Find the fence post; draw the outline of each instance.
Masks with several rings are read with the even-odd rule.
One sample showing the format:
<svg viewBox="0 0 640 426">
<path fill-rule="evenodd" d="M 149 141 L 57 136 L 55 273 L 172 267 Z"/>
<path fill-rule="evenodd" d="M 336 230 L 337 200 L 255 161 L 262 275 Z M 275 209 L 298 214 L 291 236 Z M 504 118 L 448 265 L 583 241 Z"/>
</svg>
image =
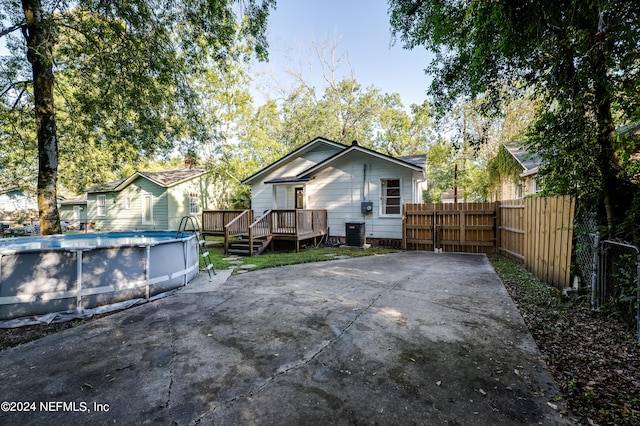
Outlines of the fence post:
<svg viewBox="0 0 640 426">
<path fill-rule="evenodd" d="M 407 204 L 403 204 L 402 207 L 402 250 L 407 250 L 407 235 L 406 237 L 407 231 L 407 225 L 406 220 L 407 220 L 406 216 Z"/>
<path fill-rule="evenodd" d="M 495 204 L 494 225 L 494 230 L 496 249 L 496 253 L 500 254 L 501 244 L 501 232 L 500 227 L 502 226 L 501 219 L 501 202 L 496 200 Z"/>
<path fill-rule="evenodd" d="M 591 284 L 591 303 L 592 307 L 596 307 L 597 300 L 596 299 L 596 295 L 598 287 L 599 258 L 599 253 L 600 237 L 598 231 L 594 235 L 593 254 Z"/>
<path fill-rule="evenodd" d="M 640 341 L 640 251 L 636 258 L 636 298 L 637 304 L 636 315 L 637 337 L 639 343 Z"/>
</svg>

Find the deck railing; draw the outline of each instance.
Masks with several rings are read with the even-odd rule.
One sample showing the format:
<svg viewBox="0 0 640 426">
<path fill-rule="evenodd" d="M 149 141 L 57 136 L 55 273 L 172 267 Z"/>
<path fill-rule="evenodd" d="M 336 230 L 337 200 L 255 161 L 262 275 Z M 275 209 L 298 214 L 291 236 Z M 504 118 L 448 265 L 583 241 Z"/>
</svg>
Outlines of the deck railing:
<svg viewBox="0 0 640 426">
<path fill-rule="evenodd" d="M 242 235 L 248 236 L 251 251 L 255 239 L 267 237 L 269 241 L 273 238 L 299 241 L 308 238 L 313 238 L 326 234 L 327 228 L 327 210 L 312 210 L 300 209 L 298 210 L 268 210 L 261 216 L 254 220 L 253 210 L 232 210 L 204 211 L 202 216 L 203 234 L 210 235 L 224 235 L 224 242 L 225 252 L 228 252 L 230 238 Z"/>
<path fill-rule="evenodd" d="M 270 221 L 272 210 L 267 210 L 264 214 L 257 219 L 248 227 L 249 241 L 249 253 L 253 255 L 253 245 L 254 239 L 264 237 L 268 237 L 272 234 L 270 225 Z"/>
<path fill-rule="evenodd" d="M 225 235 L 225 226 L 236 218 L 241 215 L 245 215 L 251 210 L 207 210 L 202 212 L 202 229 L 204 234 L 215 235 Z M 253 218 L 252 215 L 249 222 L 250 224 Z"/>
<path fill-rule="evenodd" d="M 224 236 L 225 254 L 228 250 L 229 246 L 229 239 L 236 236 L 249 233 L 250 231 L 250 225 L 253 220 L 253 210 L 244 210 L 234 218 L 230 221 L 224 225 Z"/>
<path fill-rule="evenodd" d="M 305 209 L 303 210 L 271 210 L 271 232 L 276 235 L 294 235 L 299 236 L 307 234 L 315 233 L 319 231 L 326 231 L 327 223 L 327 210 L 315 210 Z"/>
</svg>

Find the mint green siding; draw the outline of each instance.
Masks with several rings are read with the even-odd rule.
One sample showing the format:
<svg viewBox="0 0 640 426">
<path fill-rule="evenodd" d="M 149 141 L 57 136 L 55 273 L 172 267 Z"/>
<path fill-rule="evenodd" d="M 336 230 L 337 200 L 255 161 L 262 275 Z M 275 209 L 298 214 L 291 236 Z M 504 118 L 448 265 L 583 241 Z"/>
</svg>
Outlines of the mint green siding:
<svg viewBox="0 0 640 426">
<path fill-rule="evenodd" d="M 95 223 L 96 230 L 125 230 L 138 229 L 143 230 L 154 229 L 158 230 L 177 229 L 183 216 L 190 216 L 190 194 L 196 194 L 201 206 L 195 215 L 199 220 L 203 206 L 205 200 L 212 199 L 212 185 L 208 185 L 205 176 L 200 176 L 167 188 L 140 176 L 120 191 L 97 193 L 89 193 L 87 199 L 87 211 L 89 222 Z M 106 201 L 105 205 L 106 209 L 105 215 L 98 216 L 98 196 L 104 196 Z M 150 214 L 146 214 L 145 197 L 151 197 L 151 209 Z"/>
<path fill-rule="evenodd" d="M 74 210 L 73 209 L 74 205 L 61 205 L 59 209 L 60 220 L 62 221 L 71 222 L 73 219 Z"/>
</svg>

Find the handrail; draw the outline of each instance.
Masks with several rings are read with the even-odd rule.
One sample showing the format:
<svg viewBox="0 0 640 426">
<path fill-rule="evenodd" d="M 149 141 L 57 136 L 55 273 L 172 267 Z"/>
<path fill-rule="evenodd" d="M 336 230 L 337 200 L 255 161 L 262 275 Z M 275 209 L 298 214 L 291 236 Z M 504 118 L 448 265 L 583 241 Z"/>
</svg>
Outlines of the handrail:
<svg viewBox="0 0 640 426">
<path fill-rule="evenodd" d="M 272 210 L 267 210 L 264 214 L 257 219 L 248 227 L 249 237 L 249 250 L 250 256 L 253 252 L 253 239 L 272 235 L 271 218 Z"/>
<path fill-rule="evenodd" d="M 202 229 L 203 233 L 210 233 L 215 234 L 220 233 L 221 236 L 224 232 L 224 227 L 235 218 L 247 211 L 247 209 L 238 209 L 234 210 L 204 210 L 202 213 Z"/>
<path fill-rule="evenodd" d="M 225 254 L 228 250 L 229 242 L 229 238 L 249 232 L 249 224 L 253 218 L 253 210 L 245 210 L 243 212 L 228 223 L 224 225 L 224 242 Z"/>
</svg>

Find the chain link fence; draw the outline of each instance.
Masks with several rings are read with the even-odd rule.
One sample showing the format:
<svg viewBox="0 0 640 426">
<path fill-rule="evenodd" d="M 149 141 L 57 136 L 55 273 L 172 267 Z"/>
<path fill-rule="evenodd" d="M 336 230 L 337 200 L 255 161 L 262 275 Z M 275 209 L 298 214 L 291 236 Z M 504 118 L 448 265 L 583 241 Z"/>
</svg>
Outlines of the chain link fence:
<svg viewBox="0 0 640 426">
<path fill-rule="evenodd" d="M 634 325 L 640 342 L 640 248 L 624 242 L 608 240 L 601 240 L 595 213 L 587 211 L 579 211 L 576 215 L 574 226 L 575 243 L 574 254 L 574 260 L 575 274 L 581 277 L 584 286 L 590 289 L 591 303 L 595 309 L 605 308 L 616 310 L 626 322 Z"/>
</svg>

